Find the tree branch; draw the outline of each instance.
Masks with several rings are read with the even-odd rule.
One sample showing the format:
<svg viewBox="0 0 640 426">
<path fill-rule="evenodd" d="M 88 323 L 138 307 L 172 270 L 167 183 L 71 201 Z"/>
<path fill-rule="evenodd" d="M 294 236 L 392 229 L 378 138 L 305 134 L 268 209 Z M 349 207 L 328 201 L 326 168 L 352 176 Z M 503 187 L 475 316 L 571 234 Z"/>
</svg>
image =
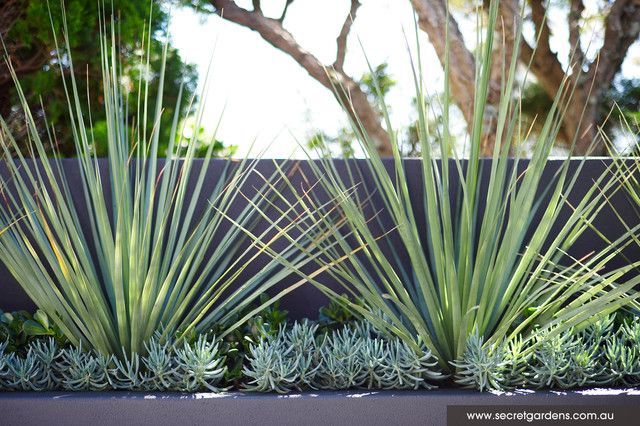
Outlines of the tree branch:
<svg viewBox="0 0 640 426">
<path fill-rule="evenodd" d="M 570 48 L 573 49 L 573 53 L 574 63 L 580 67 L 584 66 L 584 53 L 581 46 L 580 37 L 581 33 L 580 26 L 580 21 L 585 8 L 582 0 L 570 0 L 570 8 L 568 16 L 569 36 Z"/>
<path fill-rule="evenodd" d="M 258 13 L 262 13 L 261 4 L 261 0 L 252 0 L 253 10 L 254 12 Z"/>
<path fill-rule="evenodd" d="M 418 22 L 420 29 L 426 32 L 432 44 L 443 67 L 445 63 L 446 46 L 445 33 L 445 26 L 448 26 L 449 46 L 449 56 L 450 84 L 452 95 L 462 112 L 466 122 L 470 127 L 473 122 L 473 117 L 475 69 L 476 65 L 473 55 L 467 48 L 457 23 L 453 17 L 447 17 L 447 8 L 445 0 L 412 0 L 413 7 L 418 17 Z"/>
<path fill-rule="evenodd" d="M 494 39 L 494 43 L 492 55 L 491 79 L 501 84 L 503 74 L 507 74 L 514 52 L 516 35 L 520 25 L 521 18 L 517 0 L 504 0 L 499 2 L 498 18 L 496 25 L 498 32 L 501 36 Z M 484 7 L 488 12 L 490 5 L 490 0 L 484 0 Z"/>
<path fill-rule="evenodd" d="M 300 46 L 289 31 L 285 29 L 280 21 L 240 7 L 232 0 L 210 0 L 212 5 L 216 8 L 216 13 L 222 18 L 255 31 L 267 42 L 277 49 L 287 54 L 293 59 L 317 81 L 331 91 L 345 108 L 353 121 L 366 131 L 369 137 L 377 143 L 379 152 L 383 155 L 391 155 L 392 151 L 388 134 L 381 125 L 379 113 L 371 104 L 357 82 L 340 70 L 330 70 L 313 55 Z"/>
<path fill-rule="evenodd" d="M 4 41 L 4 47 L 0 44 L 0 56 L 7 55 L 10 59 L 15 72 L 18 76 L 31 73 L 40 69 L 50 60 L 50 54 L 49 49 L 44 44 L 35 42 L 31 45 L 26 45 L 18 41 L 9 39 L 7 36 L 17 21 L 22 18 L 28 3 L 20 0 L 6 0 L 0 9 L 0 36 Z M 8 68 L 3 59 L 0 62 L 0 85 L 4 85 L 13 86 L 13 80 Z"/>
<path fill-rule="evenodd" d="M 349 13 L 344 22 L 339 35 L 336 40 L 337 46 L 337 50 L 336 59 L 333 66 L 336 70 L 343 70 L 347 49 L 347 41 L 352 25 L 355 20 L 358 8 L 362 5 L 358 0 L 351 0 L 351 5 Z"/>
<path fill-rule="evenodd" d="M 20 16 L 21 16 L 25 9 L 27 4 L 22 3 L 18 0 L 6 0 L 2 6 L 0 10 L 0 34 L 2 38 L 6 38 L 6 36 Z"/>
<path fill-rule="evenodd" d="M 546 9 L 542 0 L 528 0 L 531 7 L 531 17 L 535 27 L 536 33 L 536 46 L 535 50 L 525 41 L 521 42 L 520 54 L 520 58 L 526 65 L 531 64 L 530 70 L 535 75 L 545 92 L 553 99 L 565 76 L 565 72 L 556 55 L 551 49 L 550 44 L 550 30 L 546 20 Z"/>
<path fill-rule="evenodd" d="M 286 0 L 286 2 L 281 15 L 279 19 L 277 20 L 281 23 L 283 22 L 285 18 L 289 7 L 293 2 L 295 0 Z"/>
<path fill-rule="evenodd" d="M 240 7 L 233 0 L 211 0 L 211 2 L 216 9 L 216 13 L 224 19 L 250 29 L 256 32 L 266 41 L 274 47 L 288 54 L 314 78 L 326 87 L 333 87 L 330 81 L 322 63 L 309 52 L 304 49 L 297 43 L 292 34 L 285 29 L 279 21 Z"/>
<path fill-rule="evenodd" d="M 599 59 L 598 63 L 591 64 L 588 71 L 589 80 L 595 79 L 594 86 L 595 90 L 606 90 L 610 85 L 623 62 L 629 48 L 640 36 L 640 0 L 617 0 L 613 4 L 605 20 L 604 37 L 603 45 L 598 53 Z"/>
<path fill-rule="evenodd" d="M 546 8 L 543 0 L 529 0 L 532 14 L 531 17 L 535 27 L 537 38 L 537 48 L 546 52 L 551 52 L 550 45 L 550 29 L 548 25 L 546 14 Z"/>
</svg>

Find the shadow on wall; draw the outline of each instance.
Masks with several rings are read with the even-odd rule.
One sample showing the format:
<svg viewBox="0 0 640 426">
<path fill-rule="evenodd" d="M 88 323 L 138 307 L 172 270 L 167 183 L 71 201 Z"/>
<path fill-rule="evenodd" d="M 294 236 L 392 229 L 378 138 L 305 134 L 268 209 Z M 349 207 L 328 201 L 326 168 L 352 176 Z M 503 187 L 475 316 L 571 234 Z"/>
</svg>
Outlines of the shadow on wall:
<svg viewBox="0 0 640 426">
<path fill-rule="evenodd" d="M 307 161 L 260 160 L 255 171 L 240 190 L 250 198 L 263 183 L 263 177 L 272 176 L 276 168 L 275 161 L 288 173 L 297 191 L 304 191 L 314 184 L 314 176 Z M 326 297 L 308 283 L 282 298 L 282 308 L 289 311 L 291 318 L 316 317 L 319 308 L 327 302 Z M 19 310 L 33 310 L 35 306 L 14 280 L 4 265 L 0 265 L 0 308 L 6 311 Z M 605 170 L 612 160 L 602 159 L 590 159 L 580 170 L 576 185 L 567 200 L 571 204 L 576 204 Z M 82 193 L 81 178 L 77 160 L 64 158 L 61 163 L 64 176 L 70 184 L 70 188 L 80 212 L 83 227 L 90 236 L 89 223 Z M 422 173 L 420 159 L 406 159 L 406 168 L 410 194 L 416 194 L 416 199 L 412 200 L 417 217 L 423 222 L 424 202 L 421 198 Z M 616 217 L 610 205 L 605 205 L 593 224 L 607 238 L 614 240 L 625 232 L 624 226 Z M 606 247 L 606 242 L 592 230 L 587 230 L 569 252 L 570 257 L 581 258 Z M 638 214 L 623 191 L 618 191 L 609 198 L 611 203 L 626 222 L 633 224 L 639 222 Z M 212 193 L 229 160 L 215 159 L 210 162 L 203 193 Z M 336 160 L 336 166 L 346 180 L 344 161 L 352 161 L 362 172 L 363 182 L 359 183 L 359 190 L 373 187 L 373 179 L 364 160 Z M 381 200 L 373 194 L 367 207 L 372 212 L 381 210 L 379 223 L 372 225 L 380 228 L 380 234 L 392 228 L 392 223 L 385 213 Z M 608 267 L 615 268 L 640 259 L 640 251 L 637 246 L 631 246 L 609 262 Z M 242 277 L 256 274 L 269 260 L 268 255 L 263 254 L 250 263 L 237 282 L 243 282 Z M 545 169 L 542 186 L 554 179 L 554 174 L 562 164 L 562 160 L 550 160 Z M 238 197 L 230 211 L 232 216 L 240 212 L 247 202 L 244 197 Z M 300 280 L 299 276 L 289 275 L 280 285 L 280 289 Z M 198 199 L 196 216 L 208 206 L 208 198 Z M 563 225 L 563 218 L 569 217 L 570 207 L 566 206 L 556 224 L 557 228 Z M 269 226 L 266 220 L 256 223 L 255 233 L 259 234 Z M 102 182 L 108 185 L 107 171 L 108 163 L 103 158 L 100 165 L 105 177 Z M 295 202 L 295 197 L 289 189 L 282 188 L 285 200 Z M 331 284 L 331 278 L 325 274 L 318 279 L 337 290 L 341 287 Z M 320 200 L 328 200 L 318 184 L 314 190 Z M 5 164 L 0 166 L 0 175 L 6 179 L 9 175 Z M 400 246 L 396 244 L 400 261 L 408 259 Z M 580 160 L 572 160 L 572 174 L 578 169 Z M 485 160 L 483 172 L 488 177 L 490 160 Z M 195 160 L 193 167 L 197 170 L 203 166 L 202 160 Z M 456 182 L 458 177 L 452 166 L 451 182 Z M 526 160 L 521 160 L 517 168 L 526 168 Z M 268 214 L 277 217 L 277 208 L 269 210 Z M 389 159 L 386 164 L 391 171 L 393 160 Z M 279 200 L 276 204 L 283 207 L 285 201 Z M 421 229 L 425 229 L 425 223 L 419 223 Z M 12 191 L 9 183 L 6 191 Z M 0 198 L 0 202 L 6 202 L 6 198 Z M 451 197 L 455 198 L 456 194 L 452 192 Z M 310 270 L 314 269 L 313 265 L 309 265 Z M 219 242 L 214 240 L 212 246 Z M 233 226 L 229 221 L 228 226 Z"/>
</svg>

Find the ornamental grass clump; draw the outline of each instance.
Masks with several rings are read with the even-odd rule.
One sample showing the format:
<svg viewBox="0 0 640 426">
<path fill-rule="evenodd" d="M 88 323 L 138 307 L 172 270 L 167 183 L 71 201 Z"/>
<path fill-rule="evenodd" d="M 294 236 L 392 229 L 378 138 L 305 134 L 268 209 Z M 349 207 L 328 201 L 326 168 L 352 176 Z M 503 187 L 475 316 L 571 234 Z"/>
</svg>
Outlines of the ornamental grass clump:
<svg viewBox="0 0 640 426">
<path fill-rule="evenodd" d="M 619 282 L 638 262 L 613 270 L 601 270 L 618 252 L 632 243 L 630 233 L 621 236 L 600 252 L 575 259 L 566 255 L 603 207 L 606 195 L 616 184 L 604 172 L 577 202 L 568 203 L 585 160 L 548 161 L 574 88 L 564 83 L 537 134 L 528 160 L 511 156 L 530 134 L 522 125 L 517 91 L 518 47 L 522 35 L 517 21 L 513 57 L 503 59 L 501 95 L 498 106 L 488 105 L 487 96 L 499 2 L 491 1 L 483 38 L 479 36 L 473 118 L 466 141 L 469 150 L 459 151 L 450 123 L 449 64 L 446 60 L 442 128 L 433 138 L 419 47 L 414 73 L 418 111 L 417 131 L 421 148 L 421 162 L 404 161 L 400 154 L 398 137 L 382 95 L 378 97 L 393 151 L 393 157 L 383 161 L 375 143 L 356 120 L 352 123 L 357 142 L 367 158 L 363 161 L 332 160 L 319 143 L 322 160 L 309 163 L 314 175 L 306 178 L 334 198 L 349 188 L 358 187 L 338 206 L 336 215 L 319 213 L 320 197 L 306 196 L 307 215 L 330 226 L 339 226 L 340 232 L 326 233 L 309 253 L 322 252 L 321 260 L 333 265 L 322 278 L 291 268 L 337 302 L 348 307 L 382 332 L 399 337 L 418 354 L 424 353 L 419 341 L 436 357 L 443 371 L 457 373 L 455 364 L 464 356 L 470 335 L 478 333 L 473 354 L 494 365 L 500 345 L 523 338 L 522 357 L 531 353 L 544 339 L 531 340 L 533 328 L 553 329 L 543 337 L 550 339 L 574 327 L 582 327 L 634 301 L 639 295 L 633 290 L 640 282 L 640 276 Z M 481 157 L 481 146 L 490 139 L 495 143 L 489 162 Z M 336 281 L 343 291 L 364 303 L 351 303 L 334 289 Z M 418 185 L 409 183 L 408 170 L 419 170 L 421 180 Z M 480 374 L 488 385 L 493 381 L 490 374 Z M 523 315 L 532 306 L 537 308 L 528 316 Z M 640 231 L 640 224 L 629 227 Z M 278 253 L 269 253 L 282 260 Z"/>
<path fill-rule="evenodd" d="M 255 160 L 227 161 L 220 176 L 211 176 L 213 142 L 201 162 L 195 163 L 196 144 L 190 144 L 179 157 L 174 151 L 184 143 L 178 116 L 163 117 L 162 89 L 165 72 L 166 47 L 161 68 L 155 75 L 159 88 L 154 110 L 149 97 L 151 81 L 141 73 L 137 84 L 142 94 L 137 100 L 128 99 L 120 78 L 115 24 L 100 23 L 103 95 L 108 155 L 104 162 L 95 157 L 91 117 L 84 113 L 84 101 L 80 95 L 63 13 L 61 29 L 53 26 L 54 33 L 65 33 L 65 44 L 54 46 L 60 63 L 66 64 L 70 72 L 62 72 L 79 174 L 76 178 L 68 175 L 57 151 L 49 161 L 44 147 L 56 144 L 40 133 L 8 57 L 6 61 L 15 82 L 24 113 L 33 160 L 23 157 L 4 119 L 0 118 L 0 148 L 7 158 L 15 151 L 17 157 L 3 162 L 10 176 L 3 176 L 3 201 L 0 205 L 0 227 L 20 222 L 0 236 L 0 259 L 35 304 L 49 316 L 73 345 L 97 351 L 104 356 L 117 355 L 119 374 L 134 387 L 133 377 L 140 366 L 136 357 L 146 352 L 144 344 L 161 328 L 164 339 L 176 333 L 206 332 L 214 327 L 223 336 L 254 313 L 236 315 L 287 274 L 274 260 L 240 282 L 241 273 L 260 254 L 233 223 L 250 228 L 259 220 L 251 201 L 233 213 L 231 209 L 255 164 Z M 193 362 L 200 363 L 184 388 L 203 386 L 213 348 L 205 347 L 180 349 L 181 369 Z M 158 158 L 159 124 L 168 118 L 172 124 L 165 161 Z M 306 261 L 293 245 L 282 247 L 282 254 L 294 263 Z M 78 358 L 83 370 L 89 372 L 86 384 L 93 386 L 94 362 Z M 272 226 L 263 235 L 267 247 L 279 238 Z M 196 114 L 196 129 L 201 126 L 203 106 L 200 102 Z M 139 64 L 142 70 L 149 67 L 149 50 Z M 29 364 L 11 364 L 29 376 Z M 137 111 L 133 122 L 128 118 L 131 110 Z M 295 243 L 304 245 L 302 235 Z M 215 185 L 204 184 L 214 178 Z M 256 311 L 271 302 L 266 301 Z"/>
</svg>

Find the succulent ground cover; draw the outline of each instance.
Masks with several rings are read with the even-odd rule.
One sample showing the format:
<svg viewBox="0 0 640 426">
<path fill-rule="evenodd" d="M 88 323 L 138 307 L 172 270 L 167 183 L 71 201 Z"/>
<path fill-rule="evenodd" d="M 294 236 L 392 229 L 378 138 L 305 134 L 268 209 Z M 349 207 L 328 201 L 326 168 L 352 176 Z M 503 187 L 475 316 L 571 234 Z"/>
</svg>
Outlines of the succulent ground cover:
<svg viewBox="0 0 640 426">
<path fill-rule="evenodd" d="M 225 358 L 219 353 L 220 342 L 203 334 L 194 342 L 185 341 L 181 344 L 175 344 L 171 341 L 161 342 L 160 336 L 156 335 L 146 343 L 147 351 L 145 356 L 134 355 L 125 357 L 123 361 L 113 355 L 108 356 L 78 347 L 69 346 L 64 348 L 58 347 L 52 338 L 37 340 L 28 344 L 26 354 L 6 353 L 4 345 L 0 345 L 0 387 L 4 390 L 31 391 L 61 390 L 76 391 L 128 390 L 133 391 L 182 391 L 187 392 L 224 390 L 220 385 L 226 371 Z"/>
<path fill-rule="evenodd" d="M 420 354 L 396 336 L 385 334 L 334 304 L 321 309 L 322 314 L 319 320 L 288 321 L 286 312 L 277 306 L 266 309 L 239 328 L 235 335 L 219 338 L 212 333 L 185 337 L 179 341 L 157 333 L 144 344 L 145 352 L 122 358 L 113 355 L 105 356 L 93 350 L 73 345 L 62 336 L 43 333 L 16 345 L 15 335 L 0 343 L 0 391 L 100 391 L 113 390 L 142 391 L 215 392 L 234 391 L 283 393 L 318 390 L 375 389 L 429 389 L 462 387 L 485 391 L 501 391 L 513 389 L 576 389 L 587 387 L 640 387 L 640 318 L 624 313 L 608 316 L 581 330 L 566 329 L 550 338 L 544 335 L 550 331 L 534 332 L 533 340 L 541 340 L 533 351 L 527 352 L 527 341 L 520 339 L 487 346 L 476 332 L 469 337 L 462 357 L 451 363 L 458 373 L 449 376 L 439 367 L 438 359 L 425 348 Z M 13 326 L 23 325 L 28 321 L 14 320 Z"/>
<path fill-rule="evenodd" d="M 243 373 L 248 379 L 245 389 L 251 391 L 273 391 L 281 393 L 316 389 L 339 390 L 356 388 L 377 389 L 431 389 L 443 377 L 437 367 L 437 361 L 427 350 L 419 354 L 397 337 L 387 337 L 374 330 L 365 322 L 358 322 L 330 332 L 318 332 L 318 325 L 306 320 L 280 329 L 277 334 L 266 337 L 251 347 Z"/>
</svg>

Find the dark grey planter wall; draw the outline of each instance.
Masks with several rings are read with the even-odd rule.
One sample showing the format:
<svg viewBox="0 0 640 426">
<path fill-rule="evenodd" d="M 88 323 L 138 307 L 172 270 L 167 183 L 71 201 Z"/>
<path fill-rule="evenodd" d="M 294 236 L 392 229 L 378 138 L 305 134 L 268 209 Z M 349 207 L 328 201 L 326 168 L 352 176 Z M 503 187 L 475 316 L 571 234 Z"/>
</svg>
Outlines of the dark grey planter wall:
<svg viewBox="0 0 640 426">
<path fill-rule="evenodd" d="M 639 394 L 638 390 L 597 390 L 558 392 L 516 392 L 512 394 L 496 395 L 472 391 L 443 389 L 434 391 L 361 391 L 331 392 L 323 391 L 284 395 L 231 393 L 227 394 L 200 394 L 100 392 L 86 393 L 43 393 L 29 392 L 0 394 L 0 424 L 25 426 L 49 424 L 80 425 L 148 425 L 153 426 L 176 425 L 346 425 L 428 425 L 449 426 L 513 424 L 554 425 L 593 425 L 597 424 L 623 426 L 637 424 Z M 466 413 L 516 413 L 520 412 L 589 413 L 613 415 L 613 420 L 603 421 L 530 422 L 488 421 L 467 421 Z"/>
<path fill-rule="evenodd" d="M 326 299 L 312 285 L 306 285 L 284 297 L 282 304 L 295 319 L 306 316 L 315 317 L 319 307 L 326 303 Z M 33 310 L 34 305 L 11 277 L 4 266 L 0 264 L 0 308 L 6 311 L 21 309 Z M 576 204 L 609 164 L 609 160 L 589 159 L 580 170 L 575 188 L 569 196 L 570 204 Z M 406 160 L 407 178 L 411 193 L 415 197 L 414 206 L 420 225 L 424 228 L 421 171 L 420 160 L 410 159 Z M 593 225 L 609 239 L 614 240 L 624 233 L 624 228 L 609 205 L 605 205 Z M 606 245 L 594 231 L 587 231 L 572 248 L 569 254 L 577 258 L 602 250 Z M 307 188 L 314 179 L 308 163 L 304 161 L 284 162 L 283 168 L 290 172 L 297 189 Z M 610 201 L 626 222 L 631 225 L 638 223 L 639 218 L 638 213 L 622 191 L 612 194 Z M 76 159 L 62 160 L 62 168 L 76 200 L 82 200 L 82 188 L 79 182 L 80 176 Z M 213 160 L 207 172 L 205 194 L 210 193 L 221 176 L 228 162 L 224 160 Z M 624 253 L 611 261 L 608 267 L 612 268 L 620 266 L 630 261 L 640 260 L 640 253 L 636 246 L 627 248 Z M 366 163 L 361 160 L 350 160 L 362 173 L 364 185 L 371 188 L 373 181 L 368 171 Z M 255 188 L 261 186 L 261 178 L 254 173 L 242 190 L 249 195 L 255 193 Z M 265 176 L 270 176 L 275 168 L 272 160 L 261 160 L 256 168 Z M 545 171 L 545 181 L 551 181 L 562 162 L 550 160 Z M 245 274 L 252 274 L 261 269 L 269 259 L 265 256 L 251 263 Z M 381 200 L 374 196 L 371 200 L 370 211 L 379 210 L 382 206 Z M 240 211 L 245 204 L 241 196 L 232 208 L 232 215 Z M 390 228 L 389 218 L 382 213 L 379 229 Z M 283 287 L 298 280 L 297 276 L 291 276 L 281 283 Z M 200 209 L 206 208 L 208 197 L 202 197 L 198 204 Z M 569 214 L 568 207 L 558 222 L 558 228 Z M 3 163 L 0 167 L 0 175 L 7 177 L 6 167 Z M 258 233 L 267 226 L 266 221 L 257 225 L 256 229 Z M 573 160 L 571 167 L 575 171 L 579 166 L 579 160 Z M 338 161 L 339 170 L 344 171 L 344 162 Z M 326 199 L 321 190 L 317 189 L 320 199 Z M 453 171 L 451 177 L 453 183 L 457 180 L 457 176 Z M 101 165 L 106 173 L 107 164 L 103 159 Z M 484 165 L 487 175 L 490 162 L 486 161 Z M 399 249 L 401 260 L 406 258 L 406 254 Z M 194 168 L 199 169 L 203 163 L 198 160 Z M 527 162 L 521 162 L 518 168 L 524 168 Z M 291 193 L 286 193 L 289 200 L 294 199 Z M 323 277 L 324 282 L 331 283 L 328 277 Z M 83 225 L 87 224 L 85 215 Z M 388 166 L 393 167 L 390 160 Z M 86 210 L 81 209 L 86 215 Z"/>
</svg>

